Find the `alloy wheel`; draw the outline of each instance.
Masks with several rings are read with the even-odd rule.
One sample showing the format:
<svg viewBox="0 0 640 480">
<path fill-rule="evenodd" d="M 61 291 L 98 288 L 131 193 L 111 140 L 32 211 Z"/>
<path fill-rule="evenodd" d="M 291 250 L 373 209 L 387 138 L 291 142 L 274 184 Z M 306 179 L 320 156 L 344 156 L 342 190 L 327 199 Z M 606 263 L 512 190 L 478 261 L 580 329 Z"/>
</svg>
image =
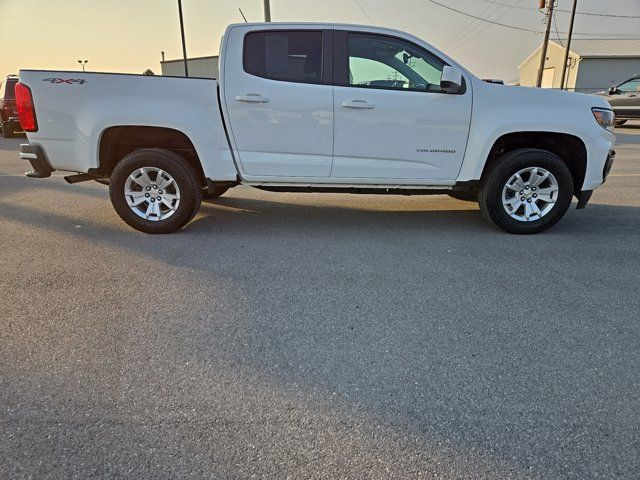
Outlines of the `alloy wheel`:
<svg viewBox="0 0 640 480">
<path fill-rule="evenodd" d="M 143 167 L 136 170 L 130 174 L 125 183 L 124 194 L 128 205 L 134 213 L 140 217 L 150 221 L 161 221 L 173 216 L 180 203 L 180 190 L 174 178 L 164 170 L 153 167 Z"/>
<path fill-rule="evenodd" d="M 522 222 L 531 222 L 539 220 L 548 214 L 553 208 L 558 199 L 559 191 L 558 181 L 550 171 L 540 167 L 530 167 L 518 171 L 510 177 L 503 188 L 502 197 L 502 203 L 505 210 L 512 218 Z"/>
</svg>

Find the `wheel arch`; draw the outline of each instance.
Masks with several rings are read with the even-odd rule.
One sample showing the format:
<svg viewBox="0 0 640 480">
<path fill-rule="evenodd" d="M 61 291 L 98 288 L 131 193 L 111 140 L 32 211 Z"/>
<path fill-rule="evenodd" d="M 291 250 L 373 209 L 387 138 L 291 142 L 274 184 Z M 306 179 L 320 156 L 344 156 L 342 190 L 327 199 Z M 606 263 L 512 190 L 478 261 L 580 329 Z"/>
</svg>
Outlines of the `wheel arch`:
<svg viewBox="0 0 640 480">
<path fill-rule="evenodd" d="M 481 176 L 482 179 L 493 167 L 502 155 L 508 152 L 524 148 L 533 148 L 545 150 L 556 155 L 564 161 L 571 173 L 574 185 L 574 194 L 579 194 L 585 178 L 587 163 L 587 149 L 585 144 L 579 137 L 570 134 L 540 131 L 520 131 L 505 134 L 499 137 L 493 144 L 486 159 Z"/>
<path fill-rule="evenodd" d="M 108 127 L 101 132 L 98 144 L 98 166 L 95 173 L 102 176 L 110 176 L 117 163 L 127 155 L 135 151 L 147 148 L 160 148 L 176 153 L 186 160 L 193 168 L 203 186 L 206 186 L 206 180 L 201 161 L 197 151 L 191 139 L 182 131 L 166 127 L 139 125 L 119 125 Z"/>
</svg>

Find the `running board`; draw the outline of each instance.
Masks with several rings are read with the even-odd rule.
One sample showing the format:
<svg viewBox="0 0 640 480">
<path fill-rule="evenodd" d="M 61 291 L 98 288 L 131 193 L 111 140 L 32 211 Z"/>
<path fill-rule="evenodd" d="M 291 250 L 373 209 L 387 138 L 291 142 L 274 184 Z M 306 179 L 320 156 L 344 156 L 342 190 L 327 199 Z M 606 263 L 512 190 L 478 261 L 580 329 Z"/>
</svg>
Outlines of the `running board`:
<svg viewBox="0 0 640 480">
<path fill-rule="evenodd" d="M 403 195 L 405 196 L 422 195 L 437 195 L 448 194 L 454 190 L 451 188 L 400 188 L 391 186 L 382 188 L 339 186 L 278 186 L 256 185 L 250 185 L 253 187 L 261 190 L 273 192 L 306 193 L 318 193 L 361 194 Z"/>
<path fill-rule="evenodd" d="M 95 180 L 98 178 L 94 176 L 85 173 L 81 173 L 79 174 L 67 176 L 64 177 L 65 181 L 70 184 L 74 184 L 87 181 Z"/>
</svg>

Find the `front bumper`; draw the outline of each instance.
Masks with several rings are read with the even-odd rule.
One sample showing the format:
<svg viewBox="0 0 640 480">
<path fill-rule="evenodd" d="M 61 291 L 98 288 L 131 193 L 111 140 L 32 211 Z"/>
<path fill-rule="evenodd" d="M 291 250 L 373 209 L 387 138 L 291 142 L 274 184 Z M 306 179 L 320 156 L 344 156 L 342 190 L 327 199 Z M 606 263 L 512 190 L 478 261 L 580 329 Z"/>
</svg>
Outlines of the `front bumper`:
<svg viewBox="0 0 640 480">
<path fill-rule="evenodd" d="M 26 176 L 32 178 L 46 178 L 51 176 L 51 174 L 54 170 L 49 163 L 43 150 L 39 145 L 21 144 L 20 147 L 20 158 L 29 161 L 33 169 L 32 171 L 26 173 Z"/>
<path fill-rule="evenodd" d="M 610 132 L 602 128 L 596 124 L 594 134 L 587 137 L 585 143 L 588 155 L 584 180 L 580 190 L 594 190 L 603 184 L 610 169 L 615 157 L 615 136 Z"/>
<path fill-rule="evenodd" d="M 603 169 L 603 179 L 602 183 L 604 183 L 609 175 L 610 172 L 616 157 L 616 153 L 615 150 L 611 150 L 608 155 Z"/>
<path fill-rule="evenodd" d="M 616 153 L 615 150 L 610 150 L 607 156 L 602 172 L 602 180 L 599 184 L 603 184 L 606 180 L 610 172 L 616 157 Z M 584 209 L 588 203 L 593 193 L 593 189 L 589 190 L 583 190 L 576 194 L 578 201 L 577 209 Z"/>
</svg>

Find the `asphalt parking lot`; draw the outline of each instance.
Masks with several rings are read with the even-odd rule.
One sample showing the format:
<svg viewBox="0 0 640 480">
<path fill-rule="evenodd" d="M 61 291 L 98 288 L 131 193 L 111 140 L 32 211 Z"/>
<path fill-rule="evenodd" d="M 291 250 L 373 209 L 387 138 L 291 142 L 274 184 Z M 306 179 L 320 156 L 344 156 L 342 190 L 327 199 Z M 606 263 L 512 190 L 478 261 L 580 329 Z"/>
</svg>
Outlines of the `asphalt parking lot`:
<svg viewBox="0 0 640 480">
<path fill-rule="evenodd" d="M 618 159 L 611 176 L 585 211 L 572 211 L 552 230 L 536 236 L 509 236 L 482 220 L 476 205 L 441 197 L 401 197 L 268 193 L 241 187 L 206 205 L 186 230 L 170 236 L 146 236 L 128 228 L 111 208 L 106 187 L 93 183 L 67 185 L 60 174 L 46 180 L 27 179 L 16 151 L 24 138 L 0 141 L 0 478 L 444 478 L 637 479 L 640 466 L 640 123 L 618 130 Z"/>
</svg>

